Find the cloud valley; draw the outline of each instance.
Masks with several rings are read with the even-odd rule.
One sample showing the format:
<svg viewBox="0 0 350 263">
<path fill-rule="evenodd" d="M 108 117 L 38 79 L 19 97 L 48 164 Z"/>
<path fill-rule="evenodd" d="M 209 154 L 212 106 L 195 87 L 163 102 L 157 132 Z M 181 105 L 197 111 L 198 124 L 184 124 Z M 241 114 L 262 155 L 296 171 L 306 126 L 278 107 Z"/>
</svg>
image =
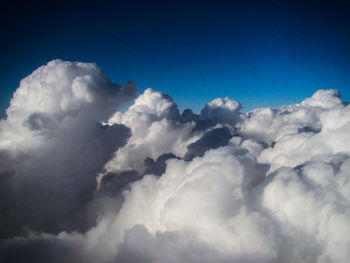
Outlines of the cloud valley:
<svg viewBox="0 0 350 263">
<path fill-rule="evenodd" d="M 96 64 L 54 60 L 36 70 L 22 81 L 14 94 L 7 112 L 7 118 L 0 121 L 0 256 L 0 262 L 170 262 L 347 262 L 350 254 L 350 107 L 335 89 L 321 90 L 298 104 L 271 108 L 261 108 L 242 114 L 240 102 L 227 98 L 218 98 L 208 102 L 198 115 L 187 109 L 181 113 L 171 96 L 148 88 L 140 95 L 132 81 L 123 86 L 112 83 Z M 124 112 L 119 108 L 132 103 Z"/>
</svg>

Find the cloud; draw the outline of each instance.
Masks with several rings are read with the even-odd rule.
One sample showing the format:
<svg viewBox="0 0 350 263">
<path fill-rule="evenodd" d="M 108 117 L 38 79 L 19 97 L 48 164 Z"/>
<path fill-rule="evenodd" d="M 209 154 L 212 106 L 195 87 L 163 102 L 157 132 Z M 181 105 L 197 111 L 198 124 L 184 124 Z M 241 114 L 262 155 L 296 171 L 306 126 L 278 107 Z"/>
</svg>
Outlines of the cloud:
<svg viewBox="0 0 350 263">
<path fill-rule="evenodd" d="M 142 173 L 147 169 L 143 161 L 148 157 L 156 159 L 163 154 L 168 153 L 172 153 L 181 157 L 186 153 L 188 144 L 194 140 L 192 132 L 195 123 L 191 122 L 182 123 L 180 119 L 180 115 L 177 106 L 170 97 L 151 89 L 148 89 L 136 99 L 134 104 L 124 113 L 118 112 L 110 118 L 108 124 L 123 124 L 131 129 L 132 135 L 126 146 L 118 150 L 115 154 L 114 158 L 109 161 L 106 165 L 107 172 L 116 172 L 134 169 Z"/>
<path fill-rule="evenodd" d="M 21 82 L 7 111 L 8 118 L 0 122 L 0 201 L 1 210 L 7 212 L 1 218 L 1 233 L 0 262 L 11 262 L 145 262 L 347 262 L 349 257 L 350 235 L 350 108 L 336 90 L 320 90 L 299 104 L 272 108 L 262 108 L 243 114 L 239 102 L 228 98 L 218 98 L 206 104 L 198 116 L 188 109 L 181 113 L 170 96 L 148 88 L 136 98 L 136 85 L 129 81 L 124 88 L 111 83 L 96 65 L 55 60 L 40 68 Z M 120 106 L 134 100 L 133 104 L 124 112 L 117 111 Z"/>
<path fill-rule="evenodd" d="M 310 99 L 305 100 L 302 104 L 297 106 L 298 108 L 291 114 L 304 116 L 306 111 L 305 108 L 309 111 L 313 111 L 315 116 L 312 123 L 310 120 L 307 124 L 301 125 L 299 119 L 297 124 L 290 121 L 286 129 L 290 132 L 284 132 L 280 134 L 273 147 L 266 149 L 261 155 L 259 161 L 271 164 L 271 171 L 277 168 L 284 166 L 293 167 L 313 159 L 323 159 L 328 157 L 328 155 L 339 153 L 348 153 L 350 148 L 348 137 L 350 130 L 350 106 L 343 103 L 338 99 L 338 103 L 334 104 L 334 94 L 339 94 L 335 91 L 331 92 L 319 91 Z M 322 108 L 315 102 L 315 98 L 319 98 L 326 108 Z M 313 101 L 313 106 L 309 107 L 309 101 Z M 328 109 L 328 105 L 334 106 Z M 325 104 L 328 100 L 330 104 Z"/>
<path fill-rule="evenodd" d="M 0 161 L 1 167 L 0 172 L 2 177 L 0 206 L 5 208 L 6 216 L 1 217 L 0 232 L 2 236 L 18 235 L 27 229 L 55 232 L 67 229 L 85 229 L 80 219 L 84 206 L 91 198 L 92 194 L 96 187 L 96 173 L 102 169 L 104 164 L 112 155 L 113 151 L 124 145 L 130 135 L 130 129 L 122 125 L 103 125 L 98 122 L 107 119 L 119 106 L 129 102 L 134 98 L 136 92 L 134 84 L 128 83 L 124 88 L 110 82 L 97 66 L 93 64 L 68 62 L 55 60 L 39 68 L 21 82 L 20 86 L 16 91 L 7 112 L 8 118 L 0 121 L 0 153 L 2 157 Z"/>
</svg>

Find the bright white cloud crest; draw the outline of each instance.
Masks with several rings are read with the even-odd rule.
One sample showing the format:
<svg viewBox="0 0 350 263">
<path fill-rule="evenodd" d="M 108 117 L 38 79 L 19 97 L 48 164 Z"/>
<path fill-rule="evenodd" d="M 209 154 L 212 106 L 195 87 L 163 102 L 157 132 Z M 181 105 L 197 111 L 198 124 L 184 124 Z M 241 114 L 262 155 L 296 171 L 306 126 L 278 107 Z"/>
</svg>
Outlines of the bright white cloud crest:
<svg viewBox="0 0 350 263">
<path fill-rule="evenodd" d="M 38 69 L 22 81 L 7 111 L 8 117 L 0 122 L 0 175 L 2 180 L 0 206 L 9 216 L 2 216 L 0 261 L 7 262 L 78 262 L 299 262 L 347 262 L 350 254 L 350 107 L 335 90 L 319 90 L 311 97 L 298 104 L 273 108 L 262 108 L 243 114 L 239 102 L 226 98 L 218 98 L 208 103 L 198 115 L 187 109 L 181 114 L 171 97 L 148 88 L 136 98 L 136 87 L 131 81 L 123 88 L 110 82 L 96 65 L 55 60 Z M 134 99 L 134 104 L 124 112 L 117 112 L 118 107 Z M 10 218 L 16 218 L 10 225 Z"/>
</svg>

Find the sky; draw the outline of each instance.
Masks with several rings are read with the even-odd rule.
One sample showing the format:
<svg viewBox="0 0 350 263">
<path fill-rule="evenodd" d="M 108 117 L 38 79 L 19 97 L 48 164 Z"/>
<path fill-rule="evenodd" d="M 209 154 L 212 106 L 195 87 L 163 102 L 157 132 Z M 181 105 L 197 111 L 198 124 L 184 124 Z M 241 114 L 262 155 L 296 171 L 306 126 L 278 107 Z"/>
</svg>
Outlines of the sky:
<svg viewBox="0 0 350 263">
<path fill-rule="evenodd" d="M 8 116 L 0 121 L 0 262 L 133 263 L 159 262 L 172 263 L 217 263 L 240 262 L 282 263 L 309 262 L 349 263 L 350 255 L 350 66 L 350 46 L 349 7 L 342 1 L 121 1 L 108 2 L 75 1 L 68 3 L 54 1 L 7 1 L 0 11 L 1 40 L 0 45 L 0 116 Z M 16 94 L 9 105 L 10 98 L 17 88 Z"/>
<path fill-rule="evenodd" d="M 312 95 L 316 90 L 333 88 L 338 89 L 346 101 L 350 101 L 350 8 L 346 1 L 113 1 L 74 1 L 68 4 L 58 1 L 6 1 L 1 11 L 0 74 L 0 116 L 4 117 L 10 100 L 20 81 L 38 67 L 53 59 L 60 59 L 72 61 L 95 62 L 113 82 L 123 84 L 129 80 L 133 80 L 141 91 L 151 88 L 171 95 L 182 110 L 190 108 L 198 112 L 209 101 L 217 97 L 229 97 L 239 101 L 246 111 L 259 107 L 292 104 Z"/>
</svg>

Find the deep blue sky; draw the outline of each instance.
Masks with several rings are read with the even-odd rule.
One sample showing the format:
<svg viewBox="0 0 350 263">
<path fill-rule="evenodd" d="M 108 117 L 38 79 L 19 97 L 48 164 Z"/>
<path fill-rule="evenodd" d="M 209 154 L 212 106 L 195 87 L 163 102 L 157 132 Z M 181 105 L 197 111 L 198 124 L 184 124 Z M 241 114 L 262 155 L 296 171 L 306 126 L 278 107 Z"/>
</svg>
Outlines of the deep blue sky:
<svg viewBox="0 0 350 263">
<path fill-rule="evenodd" d="M 182 109 L 189 107 L 197 111 L 207 102 L 216 97 L 228 96 L 241 102 L 246 110 L 264 106 L 275 106 L 299 102 L 319 89 L 335 88 L 339 90 L 345 100 L 350 101 L 350 8 L 346 1 L 266 1 L 262 0 L 258 1 L 129 1 L 128 0 L 113 3 L 80 1 L 69 4 L 62 1 L 34 1 L 16 2 L 10 1 L 2 7 L 1 13 L 0 110 L 3 115 L 14 90 L 18 87 L 19 81 L 39 66 L 55 58 L 97 63 L 112 81 L 123 84 L 129 79 L 134 80 L 141 90 L 150 87 L 171 95 Z"/>
</svg>

